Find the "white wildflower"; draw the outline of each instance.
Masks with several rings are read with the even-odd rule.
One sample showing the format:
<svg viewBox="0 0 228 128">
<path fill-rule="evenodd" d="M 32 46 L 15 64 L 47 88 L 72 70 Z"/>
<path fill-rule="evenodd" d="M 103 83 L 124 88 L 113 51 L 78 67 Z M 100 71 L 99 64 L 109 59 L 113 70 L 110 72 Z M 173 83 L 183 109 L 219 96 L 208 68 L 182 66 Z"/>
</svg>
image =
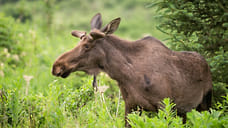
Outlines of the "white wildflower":
<svg viewBox="0 0 228 128">
<path fill-rule="evenodd" d="M 28 86 L 30 84 L 30 80 L 34 77 L 32 76 L 23 75 L 24 78 Z"/>
<path fill-rule="evenodd" d="M 98 92 L 103 93 L 110 87 L 108 86 L 104 86 L 106 85 L 102 86 L 98 86 Z"/>
<path fill-rule="evenodd" d="M 10 58 L 10 54 L 8 52 L 6 55 L 7 58 Z"/>
<path fill-rule="evenodd" d="M 3 52 L 7 54 L 8 53 L 8 49 L 6 47 L 5 49 L 4 47 Z"/>
<path fill-rule="evenodd" d="M 32 38 L 36 38 L 36 32 L 30 29 L 29 32 L 32 36 Z"/>
<path fill-rule="evenodd" d="M 23 33 L 19 33 L 19 37 L 23 37 Z"/>
<path fill-rule="evenodd" d="M 15 53 L 12 57 L 14 60 L 19 61 L 20 60 L 18 55 L 16 54 Z"/>
<path fill-rule="evenodd" d="M 2 63 L 1 62 L 0 67 L 4 67 L 4 63 Z"/>
<path fill-rule="evenodd" d="M 4 77 L 4 73 L 1 69 L 0 71 L 0 76 L 3 77 Z"/>
<path fill-rule="evenodd" d="M 26 86 L 25 94 L 28 95 L 29 88 L 30 82 L 30 80 L 34 77 L 32 76 L 23 75 L 23 76 L 25 80 L 27 85 Z"/>
<path fill-rule="evenodd" d="M 21 56 L 26 56 L 26 52 L 23 51 L 21 54 Z"/>
</svg>

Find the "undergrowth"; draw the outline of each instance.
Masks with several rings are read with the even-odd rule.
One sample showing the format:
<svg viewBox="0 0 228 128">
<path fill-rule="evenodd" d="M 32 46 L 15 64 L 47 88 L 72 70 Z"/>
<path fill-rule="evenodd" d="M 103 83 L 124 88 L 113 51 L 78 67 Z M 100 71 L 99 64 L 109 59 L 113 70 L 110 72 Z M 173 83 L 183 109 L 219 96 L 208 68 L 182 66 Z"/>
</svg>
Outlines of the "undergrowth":
<svg viewBox="0 0 228 128">
<path fill-rule="evenodd" d="M 228 116 L 226 112 L 223 111 L 225 110 L 219 109 L 221 110 L 210 109 L 210 111 L 206 111 L 200 112 L 193 110 L 192 111 L 187 113 L 187 120 L 186 124 L 183 124 L 182 118 L 178 116 L 177 115 L 175 108 L 175 104 L 171 102 L 169 98 L 165 98 L 162 102 L 162 103 L 164 107 L 160 109 L 159 110 L 157 115 L 156 113 L 153 117 L 149 117 L 147 116 L 149 115 L 144 112 L 142 116 L 141 115 L 140 117 L 138 113 L 128 114 L 129 122 L 133 128 L 224 128 L 228 127 Z M 225 98 L 224 101 L 228 101 Z"/>
</svg>

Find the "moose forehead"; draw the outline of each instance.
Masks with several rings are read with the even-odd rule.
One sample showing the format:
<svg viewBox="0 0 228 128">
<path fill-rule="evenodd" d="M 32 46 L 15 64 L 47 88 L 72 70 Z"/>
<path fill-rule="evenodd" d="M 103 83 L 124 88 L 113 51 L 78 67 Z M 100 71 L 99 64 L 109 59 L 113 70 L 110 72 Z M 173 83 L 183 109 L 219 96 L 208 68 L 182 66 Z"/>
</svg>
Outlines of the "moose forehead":
<svg viewBox="0 0 228 128">
<path fill-rule="evenodd" d="M 64 53 L 60 56 L 57 59 L 55 63 L 55 65 L 66 63 L 66 60 L 70 60 L 70 58 L 75 58 L 75 56 L 78 56 L 84 52 L 82 51 L 86 51 L 84 50 L 90 48 L 94 45 L 93 41 L 94 42 L 96 41 L 92 40 L 92 38 L 87 35 L 86 35 L 81 38 L 81 39 L 74 48 L 69 51 L 68 51 Z"/>
<path fill-rule="evenodd" d="M 84 44 L 88 43 L 92 43 L 93 42 L 92 37 L 88 36 L 90 35 L 86 35 L 82 37 L 78 43 L 77 46 L 82 46 Z"/>
<path fill-rule="evenodd" d="M 80 40 L 76 47 L 80 47 L 88 43 L 89 45 L 93 44 L 91 43 L 95 41 L 95 40 L 90 34 L 88 35 L 87 36 L 85 32 L 73 31 L 72 30 L 72 35 L 80 38 Z M 92 29 L 91 33 L 94 32 Z"/>
</svg>

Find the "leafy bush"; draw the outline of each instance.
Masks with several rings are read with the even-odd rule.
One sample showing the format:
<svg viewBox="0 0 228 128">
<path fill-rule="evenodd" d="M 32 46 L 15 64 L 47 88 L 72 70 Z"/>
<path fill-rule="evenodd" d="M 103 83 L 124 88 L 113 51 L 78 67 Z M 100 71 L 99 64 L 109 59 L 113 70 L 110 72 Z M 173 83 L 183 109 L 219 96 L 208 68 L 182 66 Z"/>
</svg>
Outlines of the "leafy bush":
<svg viewBox="0 0 228 128">
<path fill-rule="evenodd" d="M 228 66 L 227 68 L 228 62 L 228 51 L 224 50 L 226 49 L 220 48 L 220 50 L 216 51 L 213 56 L 207 59 L 210 65 L 212 73 L 213 80 L 217 80 L 215 81 L 218 82 L 226 83 L 228 87 L 228 72 L 227 70 Z"/>
<path fill-rule="evenodd" d="M 201 113 L 195 110 L 192 110 L 192 112 L 189 112 L 187 115 L 188 121 L 189 119 L 187 126 L 194 128 L 226 128 L 228 125 L 228 116 L 221 116 L 222 112 L 221 111 L 217 111 L 212 109 L 209 111 L 211 112 L 205 111 Z"/>
<path fill-rule="evenodd" d="M 32 19 L 32 14 L 28 5 L 26 5 L 26 1 L 24 0 L 23 0 L 19 1 L 19 2 L 14 5 L 16 6 L 5 6 L 7 7 L 3 8 L 3 12 L 10 16 L 11 16 L 15 19 L 20 21 L 24 23 L 25 22 L 28 20 L 31 21 Z"/>
<path fill-rule="evenodd" d="M 224 115 L 227 115 L 228 113 L 228 94 L 227 92 L 226 96 L 222 96 L 223 99 L 222 102 L 217 102 L 216 106 L 216 110 L 217 109 L 223 112 Z"/>
<path fill-rule="evenodd" d="M 15 33 L 14 26 L 15 28 L 15 21 L 11 18 L 7 17 L 2 14 L 0 14 L 0 20 L 1 18 L 0 23 L 0 47 L 2 48 L 6 48 L 10 51 L 8 52 L 16 52 L 16 53 L 20 51 L 20 49 L 18 45 L 15 45 L 16 43 L 14 35 Z"/>
<path fill-rule="evenodd" d="M 16 2 L 20 0 L 0 0 L 0 3 L 4 3 L 2 4 L 9 2 Z"/>
<path fill-rule="evenodd" d="M 68 93 L 64 95 L 68 96 L 64 99 L 64 104 L 66 105 L 66 109 L 71 112 L 74 116 L 77 116 L 77 113 L 80 108 L 84 107 L 87 103 L 88 102 L 94 99 L 94 93 L 92 87 L 92 86 L 87 85 L 89 86 L 82 86 L 78 89 L 74 91 L 71 89 L 67 90 L 65 93 L 67 92 Z"/>
<path fill-rule="evenodd" d="M 165 98 L 162 102 L 162 105 L 164 108 L 159 109 L 158 113 L 155 117 L 149 118 L 148 116 L 144 115 L 145 116 L 140 116 L 137 114 L 129 114 L 128 117 L 130 125 L 134 128 L 161 128 L 168 127 L 179 128 L 183 127 L 182 119 L 179 117 L 177 115 L 176 111 L 174 110 L 175 104 L 171 102 L 169 98 Z"/>
<path fill-rule="evenodd" d="M 17 33 L 18 29 L 18 25 L 15 24 L 17 24 L 12 18 L 4 16 L 1 12 L 0 14 L 0 50 L 0 62 L 7 64 L 7 63 L 13 65 L 17 65 L 21 62 L 22 45 L 18 43 L 20 43 L 21 42 L 17 39 L 18 37 Z"/>
<path fill-rule="evenodd" d="M 94 98 L 92 86 L 88 86 L 84 85 L 79 89 L 74 90 L 66 88 L 65 84 L 64 86 L 60 85 L 55 81 L 51 82 L 47 88 L 49 93 L 46 96 L 42 94 L 28 95 L 25 91 L 26 97 L 22 88 L 4 90 L 0 86 L 0 127 L 8 126 L 15 127 L 19 126 L 42 127 L 62 127 L 64 124 L 64 117 L 75 116 L 79 109 L 83 107 L 90 101 Z M 22 86 L 23 82 L 17 82 L 18 86 Z M 64 111 L 71 113 L 70 115 L 64 115 Z"/>
<path fill-rule="evenodd" d="M 187 46 L 184 44 L 189 44 L 196 43 L 202 46 L 203 50 L 208 52 L 213 55 L 214 52 L 219 50 L 220 47 L 227 48 L 226 41 L 227 43 L 227 35 L 228 33 L 227 28 L 228 20 L 227 16 L 228 14 L 224 8 L 227 7 L 228 3 L 226 0 L 216 1 L 211 1 L 209 2 L 205 0 L 199 1 L 189 1 L 185 0 L 181 1 L 169 0 L 161 0 L 163 1 L 154 3 L 158 8 L 161 15 L 164 18 L 162 23 L 158 27 L 164 30 L 173 37 L 172 40 L 176 43 L 171 45 L 175 46 L 175 44 L 182 44 L 179 46 L 183 49 L 187 50 L 191 49 L 191 45 Z M 183 40 L 183 43 L 179 42 Z"/>
<path fill-rule="evenodd" d="M 157 115 L 151 118 L 144 114 L 143 116 L 139 116 L 137 113 L 131 114 L 130 113 L 128 117 L 130 125 L 134 128 L 165 128 L 163 127 L 170 128 L 185 128 L 183 127 L 200 128 L 224 128 L 228 126 L 228 115 L 223 113 L 225 112 L 220 110 L 218 111 L 211 109 L 210 112 L 208 111 L 201 112 L 201 113 L 195 110 L 191 110 L 193 111 L 187 113 L 187 123 L 185 124 L 182 123 L 182 119 L 179 116 L 178 117 L 174 108 L 176 104 L 171 103 L 169 99 L 165 98 L 162 102 L 164 104 L 164 108 L 159 110 Z M 228 100 L 226 99 L 225 99 L 227 103 Z"/>
</svg>

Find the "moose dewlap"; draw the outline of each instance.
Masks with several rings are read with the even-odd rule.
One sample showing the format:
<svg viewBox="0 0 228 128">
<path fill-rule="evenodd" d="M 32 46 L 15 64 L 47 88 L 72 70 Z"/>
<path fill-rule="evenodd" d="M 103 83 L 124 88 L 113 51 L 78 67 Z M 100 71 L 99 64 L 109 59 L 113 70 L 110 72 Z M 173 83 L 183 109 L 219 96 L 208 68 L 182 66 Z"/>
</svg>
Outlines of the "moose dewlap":
<svg viewBox="0 0 228 128">
<path fill-rule="evenodd" d="M 195 52 L 179 52 L 173 51 L 168 48 L 160 41 L 150 36 L 134 41 L 123 40 L 111 34 L 116 31 L 120 22 L 120 18 L 116 18 L 104 27 L 102 28 L 102 23 L 101 14 L 97 13 L 91 20 L 91 31 L 87 36 L 86 32 L 72 31 L 72 35 L 81 39 L 77 46 L 71 50 L 62 54 L 54 63 L 52 73 L 56 76 L 60 76 L 65 79 L 71 72 L 82 71 L 92 75 L 96 75 L 102 71 L 108 74 L 113 79 L 117 81 L 125 103 L 125 116 L 132 111 L 139 107 L 149 111 L 157 111 L 160 106 L 160 101 L 167 97 L 171 98 L 176 105 L 177 111 L 179 115 L 183 116 L 185 121 L 186 112 L 188 112 L 195 108 L 200 111 L 203 110 L 208 110 L 211 104 L 212 83 L 210 71 L 208 64 L 202 56 Z M 126 127 L 128 124 L 126 120 Z"/>
</svg>

